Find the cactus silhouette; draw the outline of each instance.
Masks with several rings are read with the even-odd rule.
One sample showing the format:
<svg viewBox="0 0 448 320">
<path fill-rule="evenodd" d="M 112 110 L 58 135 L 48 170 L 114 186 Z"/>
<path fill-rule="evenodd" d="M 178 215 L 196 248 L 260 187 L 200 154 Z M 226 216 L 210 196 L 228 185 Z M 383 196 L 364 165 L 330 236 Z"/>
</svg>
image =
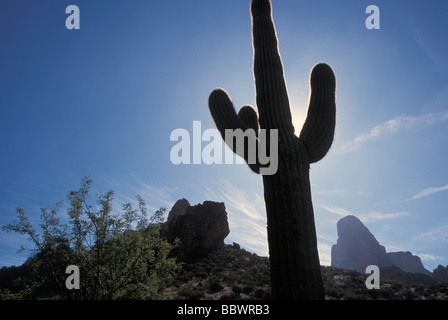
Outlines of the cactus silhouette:
<svg viewBox="0 0 448 320">
<path fill-rule="evenodd" d="M 209 98 L 209 109 L 217 127 L 223 137 L 225 129 L 269 129 L 278 129 L 278 171 L 272 175 L 263 175 L 264 194 L 266 209 L 271 274 L 272 296 L 276 299 L 324 299 L 324 294 L 318 252 L 309 178 L 310 163 L 317 162 L 325 156 L 333 141 L 335 126 L 336 106 L 335 102 L 336 80 L 332 70 L 327 64 L 319 63 L 313 69 L 310 76 L 311 91 L 306 119 L 299 137 L 295 135 L 290 108 L 282 61 L 279 53 L 277 36 L 273 20 L 271 2 L 267 0 L 252 0 L 251 7 L 253 46 L 254 50 L 254 72 L 258 113 L 250 106 L 244 106 L 237 115 L 230 98 L 224 89 L 214 89 Z M 259 173 L 260 164 L 248 164 L 254 172 Z"/>
</svg>

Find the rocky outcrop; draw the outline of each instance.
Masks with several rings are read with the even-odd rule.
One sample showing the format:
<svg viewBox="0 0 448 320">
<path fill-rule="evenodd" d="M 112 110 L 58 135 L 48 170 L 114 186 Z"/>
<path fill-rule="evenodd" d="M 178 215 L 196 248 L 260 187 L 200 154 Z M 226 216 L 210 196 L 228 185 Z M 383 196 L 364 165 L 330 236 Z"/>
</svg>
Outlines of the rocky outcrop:
<svg viewBox="0 0 448 320">
<path fill-rule="evenodd" d="M 438 267 L 437 268 L 433 270 L 433 277 L 437 280 L 448 284 L 448 265 L 445 267 L 441 266 L 443 265 L 438 265 Z"/>
<path fill-rule="evenodd" d="M 393 265 L 397 266 L 402 270 L 408 272 L 415 273 L 419 273 L 429 275 L 432 273 L 425 269 L 421 261 L 420 257 L 417 256 L 408 251 L 405 252 L 401 251 L 399 252 L 392 252 L 388 253 L 388 254 L 392 261 Z"/>
<path fill-rule="evenodd" d="M 224 203 L 220 203 L 211 201 L 206 201 L 202 204 L 191 206 L 186 199 L 181 199 L 176 202 L 169 214 L 167 221 L 162 225 L 161 234 L 171 242 L 178 238 L 181 242 L 179 247 L 174 250 L 174 254 L 182 260 L 201 257 L 213 250 L 224 246 L 224 240 L 230 232 Z"/>
<path fill-rule="evenodd" d="M 373 235 L 356 216 L 350 215 L 339 220 L 337 224 L 338 239 L 336 244 L 332 246 L 331 257 L 331 266 L 334 267 L 353 270 L 363 273 L 365 273 L 366 267 L 370 265 L 376 265 L 380 267 L 391 265 L 393 264 L 391 259 L 387 254 L 384 246 L 380 245 L 379 243 Z"/>
<path fill-rule="evenodd" d="M 177 201 L 170 211 L 167 219 L 166 226 L 167 227 L 174 224 L 174 223 L 178 217 L 184 215 L 186 212 L 187 208 L 191 206 L 188 200 L 184 198 Z"/>
<path fill-rule="evenodd" d="M 411 273 L 417 273 L 431 276 L 431 272 L 425 269 L 420 258 L 408 251 L 393 252 L 387 253 L 385 247 L 380 244 L 368 229 L 357 217 L 350 215 L 339 220 L 337 224 L 338 237 L 337 244 L 333 245 L 331 254 L 332 260 L 331 266 L 345 269 L 349 269 L 364 273 L 368 265 L 376 265 L 380 267 L 394 266 L 399 268 L 403 271 Z"/>
</svg>

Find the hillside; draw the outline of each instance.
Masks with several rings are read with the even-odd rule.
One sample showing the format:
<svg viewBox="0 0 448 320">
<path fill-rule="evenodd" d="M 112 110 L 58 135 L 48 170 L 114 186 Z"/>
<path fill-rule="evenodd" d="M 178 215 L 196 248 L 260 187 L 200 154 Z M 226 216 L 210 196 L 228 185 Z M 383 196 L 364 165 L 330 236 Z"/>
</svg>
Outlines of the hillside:
<svg viewBox="0 0 448 320">
<path fill-rule="evenodd" d="M 173 285 L 165 289 L 162 299 L 173 300 L 265 300 L 271 299 L 270 292 L 269 261 L 267 257 L 261 257 L 240 248 L 239 244 L 226 245 L 210 253 L 204 257 L 184 262 L 182 270 L 176 279 Z M 431 277 L 419 274 L 407 273 L 395 267 L 381 268 L 380 290 L 367 290 L 365 286 L 366 275 L 357 272 L 333 267 L 322 266 L 322 273 L 326 300 L 448 300 L 448 285 L 434 281 Z M 0 288 L 13 287 L 18 285 L 17 281 L 28 273 L 25 266 L 0 269 Z"/>
<path fill-rule="evenodd" d="M 207 300 L 230 299 L 242 300 L 251 299 L 259 300 L 270 298 L 269 262 L 268 257 L 261 257 L 240 248 L 239 244 L 232 244 L 213 252 L 201 259 L 185 263 L 182 271 L 177 280 L 175 285 L 165 291 L 167 299 L 203 299 Z M 404 272 L 397 268 L 393 270 L 381 269 L 382 278 L 379 290 L 366 290 L 365 281 L 367 276 L 358 272 L 331 267 L 322 266 L 322 272 L 327 300 L 448 300 L 448 285 L 436 282 L 429 277 L 422 279 L 423 275 L 408 273 Z M 402 280 L 393 280 L 401 277 Z"/>
<path fill-rule="evenodd" d="M 154 299 L 179 300 L 189 299 L 216 300 L 266 300 L 271 298 L 269 259 L 249 252 L 241 248 L 239 244 L 225 245 L 224 238 L 230 233 L 224 204 L 210 201 L 193 206 L 185 199 L 180 199 L 169 212 L 167 221 L 159 225 L 161 238 L 157 237 L 160 241 L 165 239 L 181 243 L 175 250 L 171 252 L 170 259 L 176 258 L 181 266 L 179 273 L 173 273 L 172 278 L 158 287 L 157 295 Z M 448 300 L 447 268 L 441 266 L 434 270 L 434 274 L 406 272 L 396 265 L 380 265 L 380 290 L 367 290 L 365 282 L 368 275 L 346 268 L 321 266 L 326 300 L 402 300 L 406 299 L 427 300 Z M 42 254 L 39 253 L 21 266 L 15 267 L 4 267 L 0 269 L 0 299 L 68 299 L 66 292 L 58 289 L 54 282 L 46 281 L 52 278 L 42 265 Z M 347 251 L 347 247 L 355 241 L 345 241 L 343 236 L 342 241 L 338 241 L 339 249 L 352 255 L 351 259 L 342 261 L 360 261 L 366 264 L 365 255 L 360 256 L 365 260 L 359 260 L 355 250 Z M 380 257 L 387 253 L 371 235 L 366 233 L 368 240 L 359 242 L 376 245 L 380 249 L 374 250 Z M 160 278 L 149 269 L 136 283 L 140 285 L 149 278 L 162 283 Z M 148 299 L 152 298 L 132 295 L 118 295 L 109 299 Z M 65 247 L 53 248 L 53 255 L 57 263 L 59 255 Z M 415 260 L 410 253 L 398 256 L 410 257 Z M 85 278 L 87 274 L 81 274 L 81 279 Z M 125 235 L 139 235 L 134 232 Z M 111 262 L 117 260 L 115 254 Z M 129 252 L 136 249 L 128 247 Z M 87 283 L 86 290 L 90 288 Z"/>
</svg>

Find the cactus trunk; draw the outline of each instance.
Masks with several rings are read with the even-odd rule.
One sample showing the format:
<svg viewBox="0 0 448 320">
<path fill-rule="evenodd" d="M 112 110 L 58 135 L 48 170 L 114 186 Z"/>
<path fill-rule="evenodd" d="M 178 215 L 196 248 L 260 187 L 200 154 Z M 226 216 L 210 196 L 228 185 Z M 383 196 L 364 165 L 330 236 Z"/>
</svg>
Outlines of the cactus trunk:
<svg viewBox="0 0 448 320">
<path fill-rule="evenodd" d="M 268 236 L 270 259 L 272 296 L 277 299 L 320 299 L 324 297 L 318 253 L 309 179 L 309 164 L 303 144 L 296 143 L 290 148 L 279 147 L 279 165 L 278 172 L 274 175 L 263 175 L 264 194 L 268 226 Z M 285 138 L 279 135 L 279 139 Z"/>
<path fill-rule="evenodd" d="M 310 78 L 311 92 L 307 118 L 299 137 L 295 135 L 282 63 L 278 48 L 278 41 L 272 15 L 270 0 L 252 0 L 251 8 L 254 55 L 254 73 L 256 88 L 256 99 L 259 117 L 258 122 L 261 129 L 278 129 L 278 171 L 272 175 L 263 175 L 264 194 L 266 206 L 271 274 L 272 296 L 277 299 L 323 299 L 324 295 L 317 246 L 317 241 L 311 195 L 309 172 L 310 163 L 318 161 L 328 152 L 333 140 L 336 114 L 335 95 L 336 80 L 330 66 L 321 63 L 314 67 Z M 257 114 L 253 108 L 246 106 L 237 114 L 227 93 L 221 89 L 217 89 L 210 94 L 209 105 L 210 111 L 217 127 L 223 136 L 225 129 L 257 129 Z M 259 173 L 260 166 L 256 164 L 248 164 L 254 172 Z"/>
</svg>

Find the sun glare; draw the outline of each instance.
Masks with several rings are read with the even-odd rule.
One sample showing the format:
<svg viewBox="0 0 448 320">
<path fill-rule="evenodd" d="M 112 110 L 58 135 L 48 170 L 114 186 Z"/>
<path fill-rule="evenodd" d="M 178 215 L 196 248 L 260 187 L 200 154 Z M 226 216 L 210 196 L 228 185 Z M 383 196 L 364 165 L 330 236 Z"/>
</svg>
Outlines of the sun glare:
<svg viewBox="0 0 448 320">
<path fill-rule="evenodd" d="M 295 130 L 296 135 L 299 135 L 304 123 L 306 119 L 308 103 L 308 97 L 299 96 L 298 98 L 290 97 L 290 105 L 292 120 Z"/>
</svg>

